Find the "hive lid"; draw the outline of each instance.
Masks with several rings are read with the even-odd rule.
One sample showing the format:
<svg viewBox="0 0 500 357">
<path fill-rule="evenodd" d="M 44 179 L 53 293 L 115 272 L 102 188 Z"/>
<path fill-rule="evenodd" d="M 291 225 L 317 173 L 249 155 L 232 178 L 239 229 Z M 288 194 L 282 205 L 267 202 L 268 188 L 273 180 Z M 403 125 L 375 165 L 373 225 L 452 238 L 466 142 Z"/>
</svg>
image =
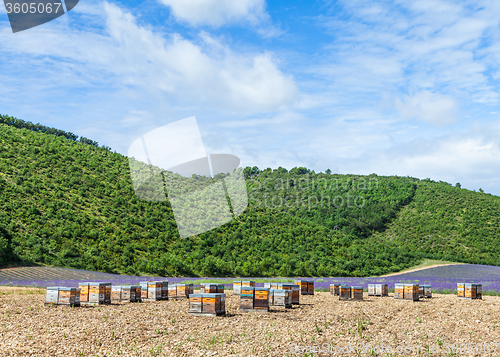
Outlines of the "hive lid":
<svg viewBox="0 0 500 357">
<path fill-rule="evenodd" d="M 361 286 L 353 286 L 350 288 L 355 289 L 363 289 L 363 287 Z"/>
</svg>

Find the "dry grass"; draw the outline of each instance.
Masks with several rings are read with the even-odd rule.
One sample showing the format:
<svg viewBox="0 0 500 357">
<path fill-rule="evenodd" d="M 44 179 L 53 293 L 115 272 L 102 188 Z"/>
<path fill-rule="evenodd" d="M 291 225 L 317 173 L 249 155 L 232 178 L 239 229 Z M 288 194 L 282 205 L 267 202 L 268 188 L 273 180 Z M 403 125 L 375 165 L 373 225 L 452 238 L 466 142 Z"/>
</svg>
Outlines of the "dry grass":
<svg viewBox="0 0 500 357">
<path fill-rule="evenodd" d="M 0 356 L 214 356 L 267 356 L 306 355 L 302 353 L 291 353 L 293 344 L 301 346 L 321 346 L 326 343 L 337 347 L 362 343 L 374 346 L 391 346 L 395 349 L 399 346 L 439 346 L 442 356 L 450 355 L 445 352 L 446 344 L 481 343 L 499 343 L 497 326 L 500 322 L 500 298 L 487 296 L 480 300 L 460 300 L 452 295 L 437 295 L 431 300 L 416 302 L 396 300 L 392 298 L 366 298 L 363 302 L 341 301 L 327 293 L 317 293 L 313 296 L 301 296 L 301 305 L 285 312 L 281 311 L 266 314 L 238 313 L 239 300 L 229 292 L 226 304 L 229 316 L 216 318 L 187 315 L 188 301 L 166 301 L 146 303 L 74 308 L 63 306 L 44 306 L 44 295 L 26 292 L 34 289 L 0 287 Z M 500 355 L 500 346 L 495 353 L 481 353 L 481 355 Z M 369 355 L 364 351 L 360 351 L 360 355 Z M 357 355 L 350 352 L 342 355 Z"/>
</svg>

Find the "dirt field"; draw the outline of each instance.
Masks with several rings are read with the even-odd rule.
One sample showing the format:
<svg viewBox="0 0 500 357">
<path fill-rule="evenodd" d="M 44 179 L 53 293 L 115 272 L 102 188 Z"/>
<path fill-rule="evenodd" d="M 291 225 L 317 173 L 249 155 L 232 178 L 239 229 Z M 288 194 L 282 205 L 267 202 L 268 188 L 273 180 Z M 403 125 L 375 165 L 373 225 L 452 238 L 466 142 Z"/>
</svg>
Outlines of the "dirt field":
<svg viewBox="0 0 500 357">
<path fill-rule="evenodd" d="M 379 298 L 367 297 L 362 302 L 342 301 L 328 293 L 317 293 L 313 296 L 301 296 L 301 305 L 285 312 L 281 311 L 264 314 L 238 313 L 239 300 L 228 291 L 228 316 L 215 318 L 187 315 L 188 301 L 167 301 L 132 304 L 74 308 L 62 306 L 49 307 L 43 304 L 45 296 L 34 289 L 0 287 L 0 356 L 235 356 L 304 356 L 307 347 L 323 351 L 312 355 L 359 355 L 370 355 L 369 343 L 376 353 L 381 347 L 385 350 L 379 356 L 418 355 L 417 346 L 431 346 L 433 355 L 450 356 L 452 344 L 462 344 L 462 351 L 455 350 L 460 355 L 500 355 L 500 347 L 494 352 L 500 340 L 500 298 L 487 296 L 480 300 L 460 300 L 454 295 L 436 295 L 431 299 L 418 302 L 396 300 L 392 297 Z M 477 352 L 471 353 L 471 347 L 477 348 Z M 466 342 L 470 351 L 464 351 Z M 428 355 L 428 351 L 422 351 L 421 355 Z"/>
</svg>

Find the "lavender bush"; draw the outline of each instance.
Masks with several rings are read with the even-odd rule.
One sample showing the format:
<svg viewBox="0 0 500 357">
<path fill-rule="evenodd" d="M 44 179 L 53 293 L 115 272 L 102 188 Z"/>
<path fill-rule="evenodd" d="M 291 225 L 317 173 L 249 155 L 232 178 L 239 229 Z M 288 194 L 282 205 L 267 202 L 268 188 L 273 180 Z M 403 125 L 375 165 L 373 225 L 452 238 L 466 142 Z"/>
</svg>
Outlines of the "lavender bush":
<svg viewBox="0 0 500 357">
<path fill-rule="evenodd" d="M 436 267 L 414 272 L 403 273 L 393 276 L 385 277 L 347 278 L 338 277 L 320 278 L 304 278 L 315 280 L 315 289 L 327 291 L 332 283 L 342 283 L 350 285 L 361 285 L 366 289 L 368 283 L 387 283 L 390 289 L 394 288 L 394 283 L 415 283 L 431 285 L 433 292 L 451 293 L 455 291 L 458 282 L 467 282 L 481 283 L 485 294 L 491 295 L 500 293 L 500 267 L 496 266 L 465 264 Z M 255 280 L 257 286 L 263 286 L 264 282 L 293 282 L 294 278 L 203 278 L 169 277 L 165 278 L 138 276 L 129 276 L 95 272 L 73 269 L 46 267 L 24 267 L 0 270 L 0 285 L 44 287 L 51 286 L 59 286 L 76 287 L 81 281 L 103 281 L 110 282 L 114 285 L 136 284 L 142 281 L 167 279 L 171 283 L 192 283 L 196 286 L 206 282 L 222 283 L 231 289 L 233 280 Z"/>
</svg>

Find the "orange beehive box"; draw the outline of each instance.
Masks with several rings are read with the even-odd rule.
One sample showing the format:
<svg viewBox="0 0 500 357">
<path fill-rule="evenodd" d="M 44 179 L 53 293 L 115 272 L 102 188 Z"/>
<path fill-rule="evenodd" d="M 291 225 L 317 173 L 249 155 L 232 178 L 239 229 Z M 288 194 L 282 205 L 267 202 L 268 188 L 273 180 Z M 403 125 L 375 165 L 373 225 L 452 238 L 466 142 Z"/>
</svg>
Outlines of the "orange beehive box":
<svg viewBox="0 0 500 357">
<path fill-rule="evenodd" d="M 269 289 L 267 288 L 259 288 L 257 287 L 253 289 L 255 294 L 254 297 L 254 309 L 264 310 L 269 311 Z"/>
<path fill-rule="evenodd" d="M 419 284 L 404 284 L 404 299 L 407 300 L 418 301 L 419 299 Z"/>
<path fill-rule="evenodd" d="M 469 299 L 482 299 L 482 284 L 468 283 L 464 283 L 464 297 L 462 298 Z"/>
<path fill-rule="evenodd" d="M 361 286 L 352 286 L 351 289 L 352 299 L 357 300 L 363 300 L 363 287 Z"/>
<path fill-rule="evenodd" d="M 87 282 L 80 282 L 78 287 L 81 289 L 80 292 L 80 302 L 88 302 L 89 296 L 89 283 Z"/>
<path fill-rule="evenodd" d="M 193 294 L 193 284 L 176 284 L 177 290 L 177 298 L 188 298 L 190 294 Z"/>
<path fill-rule="evenodd" d="M 394 298 L 397 299 L 404 299 L 404 284 L 400 283 L 396 283 L 398 284 L 395 284 L 395 289 Z"/>
<path fill-rule="evenodd" d="M 76 288 L 72 288 L 60 287 L 59 289 L 58 304 L 67 305 L 75 305 L 76 292 Z"/>
<path fill-rule="evenodd" d="M 295 280 L 294 283 L 300 287 L 300 294 L 303 295 L 308 295 L 308 280 Z"/>
<path fill-rule="evenodd" d="M 351 287 L 346 285 L 340 285 L 339 288 L 339 300 L 346 300 L 350 299 L 351 295 Z"/>
<path fill-rule="evenodd" d="M 339 287 L 343 284 L 335 283 L 334 284 L 330 284 L 330 293 L 335 296 L 338 296 L 339 294 Z"/>
<path fill-rule="evenodd" d="M 204 284 L 201 284 L 200 288 L 200 292 L 203 294 L 204 293 L 217 293 L 217 287 L 218 285 L 214 283 L 208 283 Z"/>
<path fill-rule="evenodd" d="M 152 281 L 148 282 L 148 296 L 147 300 L 152 301 L 154 301 L 161 300 L 162 294 L 162 282 L 158 281 Z"/>
</svg>

